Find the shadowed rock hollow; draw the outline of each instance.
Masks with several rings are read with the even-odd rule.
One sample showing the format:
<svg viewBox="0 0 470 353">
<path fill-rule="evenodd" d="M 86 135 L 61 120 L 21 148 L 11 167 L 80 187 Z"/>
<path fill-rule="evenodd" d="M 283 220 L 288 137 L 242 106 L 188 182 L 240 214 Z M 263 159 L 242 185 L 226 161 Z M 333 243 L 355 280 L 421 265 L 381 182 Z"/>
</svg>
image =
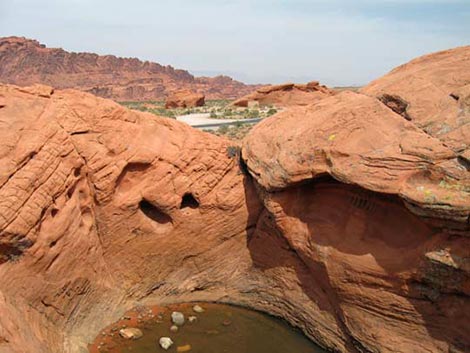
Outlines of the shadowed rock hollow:
<svg viewBox="0 0 470 353">
<path fill-rule="evenodd" d="M 244 141 L 241 150 L 228 141 L 190 128 L 176 121 L 126 109 L 110 101 L 72 90 L 55 91 L 43 85 L 27 88 L 0 85 L 0 352 L 86 352 L 86 346 L 103 327 L 137 304 L 161 304 L 184 301 L 220 301 L 244 305 L 283 317 L 323 347 L 340 352 L 467 352 L 470 347 L 467 330 L 469 319 L 469 254 L 470 178 L 463 152 L 438 134 L 434 135 L 413 122 L 412 101 L 395 90 L 382 93 L 400 97 L 394 104 L 373 94 L 341 93 L 302 107 L 291 108 L 258 124 Z M 466 81 L 451 89 L 465 104 Z M 462 109 L 456 119 L 464 130 L 468 110 Z M 459 74 L 450 69 L 444 75 L 451 81 Z M 404 116 L 401 101 L 406 99 L 408 118 Z M 422 62 L 423 69 L 435 61 Z M 424 102 L 421 109 L 433 110 Z"/>
</svg>

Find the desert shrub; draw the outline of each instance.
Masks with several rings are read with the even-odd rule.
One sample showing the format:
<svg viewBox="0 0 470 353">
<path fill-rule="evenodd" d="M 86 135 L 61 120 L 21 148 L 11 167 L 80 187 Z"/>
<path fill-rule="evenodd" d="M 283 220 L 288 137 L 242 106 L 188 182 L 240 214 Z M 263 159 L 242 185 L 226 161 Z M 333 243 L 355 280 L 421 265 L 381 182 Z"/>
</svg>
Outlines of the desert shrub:
<svg viewBox="0 0 470 353">
<path fill-rule="evenodd" d="M 267 112 L 266 114 L 268 117 L 273 115 L 277 113 L 277 110 L 274 108 L 270 108 Z"/>
<path fill-rule="evenodd" d="M 229 128 L 227 125 L 223 125 L 218 128 L 218 132 L 221 134 L 226 134 L 228 132 Z"/>
<path fill-rule="evenodd" d="M 247 111 L 247 113 L 246 117 L 250 119 L 258 118 L 260 113 L 259 110 L 254 109 L 256 110 Z"/>
<path fill-rule="evenodd" d="M 233 158 L 237 156 L 239 154 L 240 148 L 241 147 L 235 146 L 228 146 L 226 150 L 227 154 L 227 155 L 229 158 Z"/>
</svg>

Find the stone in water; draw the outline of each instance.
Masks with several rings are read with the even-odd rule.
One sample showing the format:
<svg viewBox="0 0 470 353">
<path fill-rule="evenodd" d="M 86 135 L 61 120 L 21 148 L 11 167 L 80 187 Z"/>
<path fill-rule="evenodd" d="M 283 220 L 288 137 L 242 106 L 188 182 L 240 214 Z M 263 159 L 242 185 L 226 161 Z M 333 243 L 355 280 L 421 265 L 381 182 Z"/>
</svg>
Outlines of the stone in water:
<svg viewBox="0 0 470 353">
<path fill-rule="evenodd" d="M 120 336 L 126 339 L 133 339 L 133 340 L 141 338 L 143 335 L 142 331 L 140 329 L 136 328 L 124 328 L 119 331 Z"/>
<path fill-rule="evenodd" d="M 197 317 L 195 316 L 189 316 L 188 319 L 189 322 L 192 323 L 196 322 L 197 321 Z"/>
<path fill-rule="evenodd" d="M 194 305 L 193 307 L 193 311 L 197 313 L 201 313 L 205 311 L 204 310 L 201 306 L 197 305 Z"/>
<path fill-rule="evenodd" d="M 187 352 L 191 350 L 191 345 L 188 344 L 183 346 L 178 346 L 177 348 L 177 352 Z"/>
<path fill-rule="evenodd" d="M 185 320 L 183 313 L 179 312 L 173 312 L 171 315 L 172 322 L 176 325 L 178 326 L 182 326 L 184 324 Z"/>
<path fill-rule="evenodd" d="M 173 341 L 168 337 L 161 337 L 159 340 L 159 344 L 163 349 L 167 350 L 173 345 Z"/>
</svg>

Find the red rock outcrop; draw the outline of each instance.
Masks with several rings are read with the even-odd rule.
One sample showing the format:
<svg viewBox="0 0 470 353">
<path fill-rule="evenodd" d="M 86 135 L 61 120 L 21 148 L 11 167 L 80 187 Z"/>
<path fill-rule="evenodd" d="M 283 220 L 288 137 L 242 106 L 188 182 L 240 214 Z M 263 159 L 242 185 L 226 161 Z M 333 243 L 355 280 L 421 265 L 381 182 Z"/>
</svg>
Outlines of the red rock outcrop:
<svg viewBox="0 0 470 353">
<path fill-rule="evenodd" d="M 202 94 L 195 93 L 188 90 L 181 90 L 171 93 L 167 98 L 165 104 L 165 109 L 176 108 L 182 108 L 197 107 L 204 106 L 205 102 L 205 96 Z"/>
<path fill-rule="evenodd" d="M 329 342 L 328 346 L 341 351 L 386 352 L 467 352 L 470 348 L 467 332 L 470 308 L 470 174 L 460 155 L 446 144 L 447 140 L 431 136 L 414 123 L 411 111 L 411 121 L 386 101 L 351 92 L 344 92 L 306 107 L 291 108 L 259 123 L 245 139 L 242 154 L 248 169 L 259 185 L 264 204 L 264 209 L 256 230 L 249 243 L 266 253 L 256 261 L 261 268 L 276 268 L 275 256 L 284 245 L 276 244 L 269 248 L 263 243 L 272 241 L 272 234 L 278 234 L 304 263 L 303 283 L 312 300 L 319 304 L 320 314 L 345 342 L 341 345 Z M 463 67 L 455 66 L 455 71 L 447 71 L 446 80 L 453 81 Z M 431 107 L 423 103 L 421 108 L 434 116 L 434 100 Z M 378 81 L 387 86 L 386 78 Z M 317 336 L 325 336 L 324 332 L 317 332 Z"/>
<path fill-rule="evenodd" d="M 449 147 L 461 156 L 470 165 L 470 45 L 424 56 L 416 59 L 393 70 L 388 74 L 374 81 L 362 89 L 362 93 L 376 97 L 429 134 L 440 139 Z"/>
<path fill-rule="evenodd" d="M 19 37 L 2 37 L 0 41 L 0 83 L 7 83 L 25 86 L 39 83 L 49 85 L 58 88 L 73 88 L 92 93 L 98 96 L 119 101 L 134 101 L 157 100 L 165 99 L 167 95 L 176 90 L 185 89 L 205 94 L 208 99 L 234 99 L 249 93 L 258 85 L 246 85 L 226 76 L 210 77 L 195 77 L 185 70 L 179 70 L 169 66 L 163 66 L 157 63 L 139 60 L 135 58 L 121 58 L 110 55 L 101 56 L 90 53 L 78 53 L 68 52 L 62 49 L 48 48 L 37 41 Z"/>
<path fill-rule="evenodd" d="M 245 277 L 252 264 L 246 244 L 246 234 L 256 223 L 260 203 L 237 162 L 236 149 L 229 141 L 196 130 L 176 121 L 126 109 L 113 102 L 73 90 L 55 90 L 42 86 L 28 87 L 0 86 L 2 105 L 0 109 L 0 298 L 0 352 L 82 352 L 100 329 L 114 320 L 125 310 L 146 299 L 157 298 L 157 302 L 191 299 L 238 301 L 238 293 L 246 291 L 245 301 L 250 302 L 250 289 L 261 283 L 254 274 L 252 281 Z"/>
<path fill-rule="evenodd" d="M 244 107 L 248 107 L 251 102 L 254 102 L 260 105 L 273 105 L 279 107 L 301 106 L 311 104 L 326 97 L 333 95 L 335 92 L 315 81 L 313 81 L 306 84 L 295 84 L 291 83 L 276 85 L 265 86 L 257 89 L 256 91 L 237 100 L 232 103 L 235 106 Z"/>
<path fill-rule="evenodd" d="M 0 85 L 0 313 L 0 353 L 82 353 L 100 330 L 137 304 L 161 304 L 186 301 L 218 301 L 244 305 L 283 317 L 323 347 L 339 352 L 468 352 L 470 345 L 467 331 L 470 309 L 470 174 L 460 151 L 428 133 L 401 113 L 400 100 L 393 104 L 362 93 L 343 92 L 307 106 L 290 108 L 258 124 L 243 142 L 242 149 L 227 140 L 195 130 L 180 122 L 126 109 L 114 102 L 73 90 L 55 90 L 46 86 L 21 87 Z M 465 85 L 454 93 L 465 108 Z M 457 73 L 446 72 L 447 80 L 453 80 Z"/>
</svg>

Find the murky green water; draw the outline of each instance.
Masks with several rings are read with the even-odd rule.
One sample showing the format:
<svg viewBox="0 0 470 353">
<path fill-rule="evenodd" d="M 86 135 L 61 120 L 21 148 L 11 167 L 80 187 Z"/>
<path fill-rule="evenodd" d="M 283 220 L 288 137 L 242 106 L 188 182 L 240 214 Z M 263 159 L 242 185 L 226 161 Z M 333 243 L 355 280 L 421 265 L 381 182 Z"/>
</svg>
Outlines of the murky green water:
<svg viewBox="0 0 470 353">
<path fill-rule="evenodd" d="M 129 327 L 139 327 L 143 333 L 143 337 L 136 340 L 126 340 L 117 334 L 117 328 L 114 328 L 115 335 L 110 342 L 106 343 L 98 350 L 90 349 L 91 352 L 141 353 L 166 352 L 158 344 L 159 337 L 170 337 L 174 343 L 167 352 L 218 353 L 315 353 L 326 352 L 309 341 L 305 336 L 282 321 L 261 313 L 234 306 L 215 304 L 199 304 L 204 309 L 204 313 L 194 313 L 192 304 L 175 306 L 161 310 L 154 314 L 139 315 L 154 318 L 150 320 L 142 319 L 134 325 L 125 325 Z M 185 324 L 179 327 L 178 332 L 171 332 L 171 311 L 181 311 L 185 316 Z M 187 320 L 189 316 L 196 316 L 197 320 L 191 323 Z"/>
</svg>

